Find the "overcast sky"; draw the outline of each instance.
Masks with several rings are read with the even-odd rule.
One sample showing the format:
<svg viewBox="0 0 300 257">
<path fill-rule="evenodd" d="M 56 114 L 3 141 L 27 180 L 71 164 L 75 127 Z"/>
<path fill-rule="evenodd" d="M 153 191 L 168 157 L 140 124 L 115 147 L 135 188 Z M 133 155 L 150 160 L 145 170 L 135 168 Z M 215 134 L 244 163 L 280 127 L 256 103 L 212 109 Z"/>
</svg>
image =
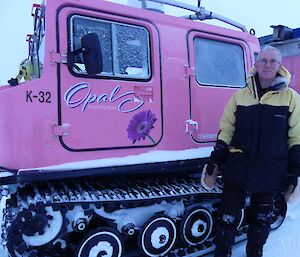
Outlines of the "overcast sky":
<svg viewBox="0 0 300 257">
<path fill-rule="evenodd" d="M 272 33 L 271 25 L 276 25 L 280 24 L 295 28 L 300 27 L 299 16 L 300 4 L 300 0 L 287 0 L 283 1 L 277 0 L 202 0 L 202 4 L 206 9 L 217 13 L 221 15 L 234 20 L 246 26 L 248 30 L 254 28 L 258 37 Z M 39 3 L 39 0 L 3 0 L 1 4 L 0 15 L 0 47 L 1 51 L 0 74 L 0 84 L 5 84 L 8 79 L 17 75 L 19 63 L 27 56 L 28 51 L 25 39 L 26 35 L 32 33 L 33 21 L 30 15 L 32 3 Z M 196 5 L 198 0 L 180 0 L 178 1 Z M 115 1 L 126 2 L 126 0 L 112 0 Z M 84 2 L 89 0 L 80 0 Z"/>
</svg>

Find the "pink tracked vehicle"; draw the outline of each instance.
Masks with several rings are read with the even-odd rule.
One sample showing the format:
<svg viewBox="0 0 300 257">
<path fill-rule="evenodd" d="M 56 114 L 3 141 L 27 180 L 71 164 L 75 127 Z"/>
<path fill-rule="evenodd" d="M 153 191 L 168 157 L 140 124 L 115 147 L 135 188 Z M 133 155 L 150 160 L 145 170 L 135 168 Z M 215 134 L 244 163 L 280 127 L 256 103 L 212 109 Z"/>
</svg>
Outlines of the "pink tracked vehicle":
<svg viewBox="0 0 300 257">
<path fill-rule="evenodd" d="M 217 186 L 211 191 L 205 190 L 200 184 L 201 171 L 213 148 L 218 131 L 218 123 L 224 107 L 231 95 L 245 85 L 246 74 L 254 62 L 254 56 L 259 50 L 258 40 L 247 32 L 244 26 L 206 10 L 201 6 L 192 6 L 172 0 L 154 0 L 130 1 L 128 6 L 100 0 L 51 0 L 33 6 L 34 33 L 28 36 L 29 58 L 22 62 L 18 76 L 0 89 L 0 182 L 2 186 L 3 214 L 2 243 L 12 257 L 34 257 L 59 256 L 86 257 L 107 256 L 111 257 L 170 256 L 200 256 L 213 251 L 214 223 L 222 185 L 221 177 Z M 285 205 L 281 198 L 276 201 L 273 229 L 280 225 L 285 215 Z M 241 215 L 237 241 L 243 239 L 247 230 L 247 205 Z M 189 10 L 192 14 L 184 17 L 176 17 L 164 14 L 168 6 Z M 208 25 L 198 20 L 217 19 L 236 27 L 231 29 Z"/>
</svg>

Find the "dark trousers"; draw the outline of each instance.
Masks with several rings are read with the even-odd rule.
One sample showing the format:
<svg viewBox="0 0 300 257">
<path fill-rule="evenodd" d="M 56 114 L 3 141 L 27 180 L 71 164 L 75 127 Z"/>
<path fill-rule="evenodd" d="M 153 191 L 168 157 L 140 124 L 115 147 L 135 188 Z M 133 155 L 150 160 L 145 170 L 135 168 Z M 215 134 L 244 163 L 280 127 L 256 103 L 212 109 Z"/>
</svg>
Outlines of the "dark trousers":
<svg viewBox="0 0 300 257">
<path fill-rule="evenodd" d="M 241 215 L 241 211 L 244 206 L 247 193 L 243 190 L 235 187 L 230 184 L 225 182 L 219 210 L 215 234 L 215 245 L 216 243 L 215 257 L 227 257 L 231 256 L 231 248 L 234 242 L 234 241 Z M 261 257 L 262 255 L 263 245 L 265 244 L 269 234 L 272 221 L 273 201 L 275 193 L 252 193 L 250 196 L 249 219 L 248 217 L 249 227 L 247 235 L 248 240 L 246 249 L 247 257 Z"/>
</svg>

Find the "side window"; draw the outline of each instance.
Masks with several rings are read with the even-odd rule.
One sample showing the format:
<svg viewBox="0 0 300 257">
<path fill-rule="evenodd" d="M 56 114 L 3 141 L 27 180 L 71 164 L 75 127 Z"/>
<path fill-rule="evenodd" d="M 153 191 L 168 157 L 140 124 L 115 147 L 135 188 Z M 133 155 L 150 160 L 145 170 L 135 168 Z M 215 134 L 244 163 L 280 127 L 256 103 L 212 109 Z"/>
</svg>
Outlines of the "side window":
<svg viewBox="0 0 300 257">
<path fill-rule="evenodd" d="M 246 75 L 244 57 L 244 53 L 242 47 L 239 45 L 220 41 L 202 38 L 195 38 L 194 41 L 195 56 L 196 72 L 196 77 L 199 84 L 206 85 L 219 86 L 238 87 L 242 87 L 245 85 Z"/>
<path fill-rule="evenodd" d="M 139 79 L 150 79 L 150 61 L 149 38 L 149 32 L 143 27 L 125 24 L 104 20 L 80 16 L 73 16 L 71 20 L 71 50 L 73 51 L 81 47 L 81 38 L 85 35 L 91 33 L 96 33 L 98 34 L 101 46 L 103 62 L 103 70 L 99 76 L 120 77 Z M 73 71 L 78 74 L 87 74 L 84 67 L 81 55 L 77 55 L 75 59 L 75 64 L 73 68 Z"/>
</svg>

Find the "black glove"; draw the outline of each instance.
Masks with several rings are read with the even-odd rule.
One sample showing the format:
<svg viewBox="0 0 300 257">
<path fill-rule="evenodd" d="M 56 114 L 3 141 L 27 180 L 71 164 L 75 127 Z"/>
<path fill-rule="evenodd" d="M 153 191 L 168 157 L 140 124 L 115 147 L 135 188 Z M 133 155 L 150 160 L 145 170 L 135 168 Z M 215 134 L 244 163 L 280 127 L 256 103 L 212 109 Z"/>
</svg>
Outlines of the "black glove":
<svg viewBox="0 0 300 257">
<path fill-rule="evenodd" d="M 218 166 L 224 163 L 227 157 L 228 153 L 229 152 L 228 147 L 226 143 L 220 140 L 218 140 L 216 145 L 213 150 L 210 157 L 211 162 L 217 164 Z"/>
<path fill-rule="evenodd" d="M 8 80 L 9 85 L 12 86 L 17 86 L 18 84 L 18 79 L 16 78 L 10 78 L 12 79 Z"/>
<path fill-rule="evenodd" d="M 207 165 L 206 169 L 206 173 L 210 176 L 212 175 L 214 170 L 217 165 L 211 162 L 208 162 Z"/>
<path fill-rule="evenodd" d="M 285 191 L 287 191 L 288 190 L 290 186 L 293 186 L 294 187 L 291 193 L 293 193 L 297 185 L 298 181 L 298 177 L 294 174 L 288 174 L 288 175 L 285 179 Z"/>
<path fill-rule="evenodd" d="M 225 161 L 227 157 L 229 150 L 228 152 L 228 147 L 226 143 L 220 140 L 218 140 L 214 149 L 211 153 L 210 159 L 208 163 L 207 162 L 206 173 L 210 176 L 211 176 L 216 166 L 218 166 L 222 165 Z"/>
</svg>

